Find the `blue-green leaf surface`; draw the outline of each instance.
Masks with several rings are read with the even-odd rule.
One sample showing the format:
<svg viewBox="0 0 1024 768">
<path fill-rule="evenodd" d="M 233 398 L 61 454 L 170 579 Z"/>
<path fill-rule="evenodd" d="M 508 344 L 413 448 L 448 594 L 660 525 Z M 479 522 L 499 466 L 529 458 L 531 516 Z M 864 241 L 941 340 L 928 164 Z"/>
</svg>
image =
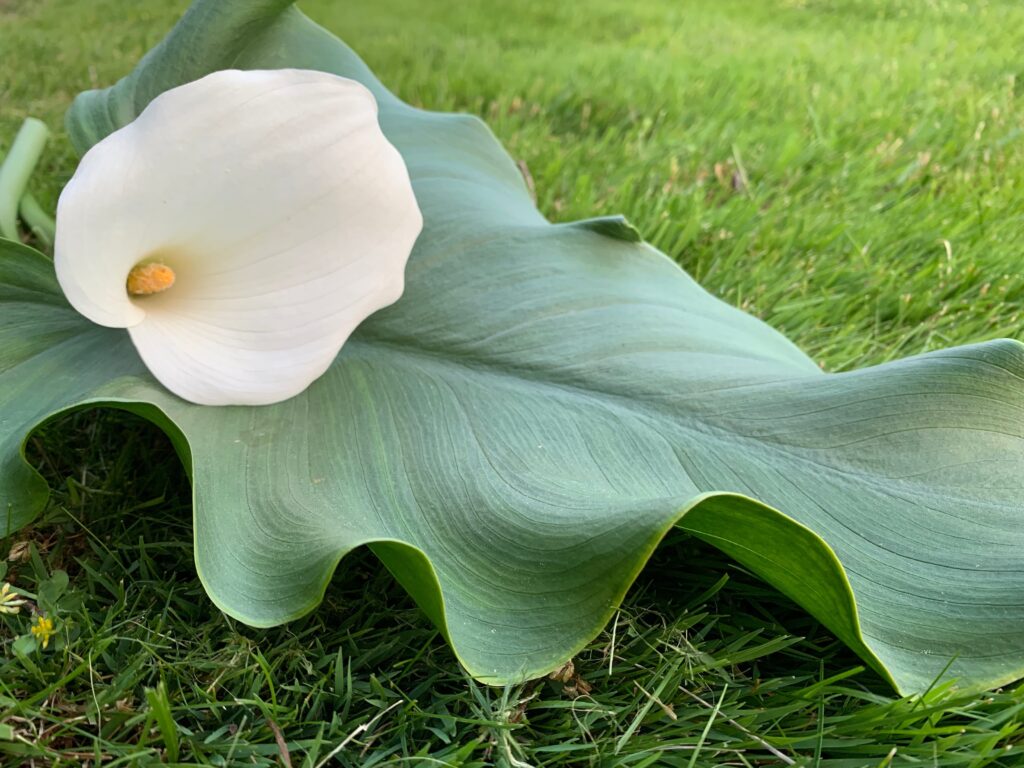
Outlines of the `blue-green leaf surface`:
<svg viewBox="0 0 1024 768">
<path fill-rule="evenodd" d="M 168 431 L 193 478 L 196 562 L 210 596 L 223 610 L 255 626 L 281 623 L 314 609 L 341 556 L 368 544 L 444 632 L 469 672 L 490 683 L 536 676 L 557 666 L 599 632 L 665 532 L 678 525 L 727 552 L 815 614 L 901 692 L 922 691 L 945 669 L 965 687 L 995 686 L 1024 674 L 1024 346 L 1010 340 L 960 348 L 849 373 L 827 375 L 777 331 L 709 295 L 618 217 L 552 226 L 536 210 L 514 164 L 476 118 L 414 110 L 391 95 L 348 48 L 282 0 L 199 0 L 169 37 L 113 89 L 83 94 L 69 113 L 68 128 L 80 151 L 134 118 L 156 94 L 220 68 L 317 68 L 360 80 L 376 92 L 383 127 L 408 164 L 426 224 L 408 267 L 406 296 L 364 324 L 327 374 L 299 398 L 268 408 L 211 408 L 189 405 L 164 392 L 144 370 L 124 333 L 94 327 L 67 308 L 44 257 L 13 242 L 0 245 L 0 523 L 10 531 L 29 522 L 45 502 L 46 488 L 19 455 L 26 434 L 55 411 L 101 403 L 138 412 Z"/>
</svg>

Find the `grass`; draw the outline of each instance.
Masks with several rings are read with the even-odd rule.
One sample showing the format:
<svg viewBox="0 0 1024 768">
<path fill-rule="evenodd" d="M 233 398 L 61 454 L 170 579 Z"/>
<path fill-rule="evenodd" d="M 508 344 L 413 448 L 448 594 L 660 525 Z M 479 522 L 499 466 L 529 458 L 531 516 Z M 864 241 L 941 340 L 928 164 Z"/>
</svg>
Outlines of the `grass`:
<svg viewBox="0 0 1024 768">
<path fill-rule="evenodd" d="M 221 615 L 205 598 L 192 566 L 187 484 L 167 442 L 149 426 L 125 416 L 83 413 L 44 428 L 32 441 L 32 456 L 56 491 L 42 522 L 0 544 L 7 580 L 58 605 L 59 632 L 46 652 L 18 653 L 27 615 L 0 619 L 0 765 L 185 765 L 686 766 L 1018 766 L 1024 763 L 1024 686 L 973 697 L 935 689 L 919 700 L 899 700 L 815 621 L 714 551 L 678 535 L 665 543 L 612 623 L 562 677 L 507 690 L 483 688 L 463 675 L 441 638 L 369 555 L 347 558 L 316 614 L 275 630 L 250 630 Z M 303 3 L 310 16 L 343 35 L 399 94 L 417 105 L 479 113 L 532 174 L 541 208 L 555 221 L 621 211 L 710 290 L 783 330 L 831 371 L 856 367 L 954 344 L 1020 334 L 1024 276 L 1019 268 L 1024 219 L 1024 68 L 1018 53 L 1024 8 L 1014 1 L 827 0 L 592 0 L 588 3 L 382 0 L 342 4 L 321 0 Z M 57 130 L 32 189 L 50 210 L 76 163 L 59 122 L 74 92 L 114 81 L 169 28 L 185 3 L 120 0 L 0 0 L 0 151 L 26 115 L 41 117 Z"/>
</svg>

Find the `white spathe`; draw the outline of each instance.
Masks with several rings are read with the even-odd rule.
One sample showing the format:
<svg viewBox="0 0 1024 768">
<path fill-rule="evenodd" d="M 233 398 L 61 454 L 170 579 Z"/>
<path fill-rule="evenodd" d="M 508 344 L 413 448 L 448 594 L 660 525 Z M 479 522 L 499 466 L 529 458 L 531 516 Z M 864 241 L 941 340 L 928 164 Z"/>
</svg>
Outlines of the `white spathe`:
<svg viewBox="0 0 1024 768">
<path fill-rule="evenodd" d="M 164 386 L 185 400 L 208 405 L 263 405 L 296 396 L 326 371 L 356 326 L 372 313 L 396 301 L 403 291 L 405 264 L 423 223 L 404 161 L 380 130 L 373 94 L 357 82 L 329 74 L 305 70 L 219 71 L 156 97 L 134 122 L 103 139 L 87 152 L 58 201 L 55 270 L 66 297 L 75 309 L 99 325 L 126 328 L 147 367 Z M 156 261 L 174 270 L 174 285 L 159 294 L 130 296 L 125 283 L 134 265 Z"/>
</svg>

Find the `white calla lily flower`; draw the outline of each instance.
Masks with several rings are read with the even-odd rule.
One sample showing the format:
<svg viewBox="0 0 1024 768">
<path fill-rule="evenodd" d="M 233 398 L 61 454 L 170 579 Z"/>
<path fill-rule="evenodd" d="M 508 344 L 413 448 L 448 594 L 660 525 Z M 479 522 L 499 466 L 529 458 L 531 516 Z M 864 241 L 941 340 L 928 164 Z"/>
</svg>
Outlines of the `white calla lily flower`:
<svg viewBox="0 0 1024 768">
<path fill-rule="evenodd" d="M 313 70 L 221 71 L 158 95 L 134 122 L 103 139 L 87 152 L 59 200 L 55 252 L 56 277 L 73 308 L 100 325 L 126 328 L 146 365 L 161 383 L 185 400 L 208 405 L 260 405 L 281 401 L 301 392 L 326 371 L 353 330 L 370 314 L 396 301 L 403 291 L 405 263 L 423 224 L 403 159 L 380 131 L 373 94 L 357 82 Z"/>
</svg>

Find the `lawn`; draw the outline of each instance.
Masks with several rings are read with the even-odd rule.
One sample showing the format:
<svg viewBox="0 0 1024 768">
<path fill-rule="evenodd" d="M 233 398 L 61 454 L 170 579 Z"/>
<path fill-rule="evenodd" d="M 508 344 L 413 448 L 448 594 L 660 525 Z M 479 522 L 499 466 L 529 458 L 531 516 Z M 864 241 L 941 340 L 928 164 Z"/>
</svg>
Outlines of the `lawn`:
<svg viewBox="0 0 1024 768">
<path fill-rule="evenodd" d="M 15 654 L 12 641 L 28 627 L 24 616 L 0 619 L 0 765 L 202 765 L 673 766 L 753 765 L 862 766 L 1016 766 L 1024 764 L 1024 686 L 973 697 L 938 687 L 917 700 L 898 700 L 880 679 L 800 609 L 710 548 L 677 534 L 665 541 L 612 622 L 560 677 L 505 690 L 482 687 L 463 674 L 438 633 L 368 553 L 344 560 L 321 608 L 306 618 L 275 630 L 251 630 L 224 616 L 208 602 L 193 569 L 188 484 L 168 442 L 146 423 L 121 415 L 82 413 L 48 426 L 31 440 L 31 458 L 56 490 L 42 522 L 0 543 L 7 580 L 28 591 L 60 592 L 62 570 L 71 578 L 58 599 L 67 616 L 49 650 L 29 656 Z M 302 8 L 357 49 L 385 82 L 413 105 L 480 114 L 530 175 L 540 208 L 555 222 L 620 212 L 708 289 L 781 329 L 830 371 L 846 370 L 950 345 L 1020 335 L 1024 280 L 1018 266 L 1024 230 L 1024 67 L 1018 55 L 1024 8 L 1015 2 L 763 0 L 592 0 L 588 3 L 381 0 L 343 4 L 310 0 Z M 181 0 L 0 0 L 0 152 L 27 115 L 43 118 L 56 133 L 31 188 L 49 210 L 76 163 L 60 122 L 75 92 L 112 83 L 164 34 L 187 4 Z"/>
</svg>

